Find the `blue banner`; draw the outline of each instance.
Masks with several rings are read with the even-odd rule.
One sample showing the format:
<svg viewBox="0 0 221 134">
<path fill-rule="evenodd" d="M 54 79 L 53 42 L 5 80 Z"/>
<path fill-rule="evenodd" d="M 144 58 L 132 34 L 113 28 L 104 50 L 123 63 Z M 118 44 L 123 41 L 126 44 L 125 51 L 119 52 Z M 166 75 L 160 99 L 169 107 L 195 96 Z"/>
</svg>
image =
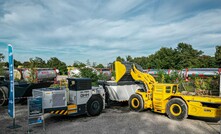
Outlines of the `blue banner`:
<svg viewBox="0 0 221 134">
<path fill-rule="evenodd" d="M 9 70 L 10 86 L 9 98 L 8 109 L 8 114 L 13 118 L 15 118 L 15 112 L 14 114 L 15 110 L 14 97 L 14 66 L 13 53 L 13 49 L 12 45 L 9 44 L 8 47 L 8 52 L 9 66 Z"/>
</svg>

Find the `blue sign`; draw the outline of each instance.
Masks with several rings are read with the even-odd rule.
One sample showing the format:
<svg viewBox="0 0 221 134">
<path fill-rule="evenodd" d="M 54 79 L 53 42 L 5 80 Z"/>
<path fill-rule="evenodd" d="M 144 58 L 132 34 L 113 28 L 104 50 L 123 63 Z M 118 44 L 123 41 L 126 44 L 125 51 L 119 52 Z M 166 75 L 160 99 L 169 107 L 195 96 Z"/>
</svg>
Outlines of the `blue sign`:
<svg viewBox="0 0 221 134">
<path fill-rule="evenodd" d="M 28 124 L 31 125 L 35 124 L 39 124 L 43 123 L 43 120 L 41 116 L 37 117 L 33 117 L 28 119 Z"/>
<path fill-rule="evenodd" d="M 29 117 L 34 116 L 42 115 L 43 114 L 42 105 L 42 98 L 37 98 L 29 97 L 28 100 L 28 107 Z"/>
<path fill-rule="evenodd" d="M 12 45 L 9 44 L 8 47 L 8 52 L 9 66 L 9 70 L 10 86 L 9 98 L 8 109 L 8 114 L 13 118 L 15 118 L 15 112 L 14 114 L 15 109 L 14 96 L 14 65 L 13 54 L 13 50 Z"/>
</svg>

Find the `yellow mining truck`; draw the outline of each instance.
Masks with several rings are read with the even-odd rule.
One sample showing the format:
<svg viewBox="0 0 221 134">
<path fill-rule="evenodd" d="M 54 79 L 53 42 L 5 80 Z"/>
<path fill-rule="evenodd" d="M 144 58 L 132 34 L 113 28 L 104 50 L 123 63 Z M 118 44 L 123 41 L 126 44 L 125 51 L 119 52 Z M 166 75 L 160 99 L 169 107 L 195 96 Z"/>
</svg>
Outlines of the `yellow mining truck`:
<svg viewBox="0 0 221 134">
<path fill-rule="evenodd" d="M 131 64 L 131 67 L 126 66 L 123 62 L 116 61 L 115 64 L 116 81 L 120 81 L 122 79 L 132 78 L 135 81 L 139 81 L 143 83 L 145 89 L 138 89 L 135 93 L 130 96 L 128 103 L 131 110 L 136 111 L 141 111 L 145 109 L 150 109 L 158 113 L 167 114 L 169 118 L 176 120 L 180 120 L 185 119 L 188 115 L 201 117 L 205 117 L 216 118 L 221 117 L 221 97 L 203 96 L 183 95 L 179 89 L 178 84 L 157 83 L 153 76 L 143 72 L 138 68 L 136 64 Z"/>
</svg>

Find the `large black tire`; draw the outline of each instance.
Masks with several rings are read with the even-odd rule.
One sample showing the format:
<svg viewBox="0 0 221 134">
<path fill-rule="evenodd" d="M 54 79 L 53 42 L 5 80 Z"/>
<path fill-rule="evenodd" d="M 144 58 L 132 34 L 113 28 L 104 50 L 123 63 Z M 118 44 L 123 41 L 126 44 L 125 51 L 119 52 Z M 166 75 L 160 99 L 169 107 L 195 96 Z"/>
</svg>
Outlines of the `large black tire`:
<svg viewBox="0 0 221 134">
<path fill-rule="evenodd" d="M 3 86 L 1 87 L 0 88 L 0 106 L 4 106 L 8 104 L 8 88 L 4 86 Z"/>
<path fill-rule="evenodd" d="M 104 106 L 103 101 L 101 97 L 102 96 L 96 95 L 95 95 L 93 96 L 88 100 L 87 105 L 87 114 L 90 116 L 94 116 L 98 115 L 102 112 L 103 108 L 103 104 Z"/>
<path fill-rule="evenodd" d="M 188 111 L 186 103 L 181 99 L 179 98 L 174 98 L 170 100 L 169 100 L 168 104 L 167 102 L 166 113 L 170 119 L 178 120 L 182 120 L 186 118 L 187 118 L 187 112 L 188 114 L 187 109 Z"/>
<path fill-rule="evenodd" d="M 142 97 L 138 94 L 134 94 L 130 96 L 132 97 L 129 98 L 129 103 L 128 101 L 130 109 L 133 111 L 134 111 L 138 112 L 143 111 L 144 107 L 144 103 Z"/>
</svg>

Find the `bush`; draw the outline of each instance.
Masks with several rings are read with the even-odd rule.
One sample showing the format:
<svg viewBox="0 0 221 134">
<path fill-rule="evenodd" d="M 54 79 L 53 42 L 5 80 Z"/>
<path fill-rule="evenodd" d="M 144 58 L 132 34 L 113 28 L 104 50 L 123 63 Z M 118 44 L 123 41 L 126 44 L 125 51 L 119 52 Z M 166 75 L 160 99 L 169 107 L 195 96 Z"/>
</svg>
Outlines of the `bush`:
<svg viewBox="0 0 221 134">
<path fill-rule="evenodd" d="M 155 77 L 156 81 L 158 81 L 160 83 L 179 83 L 183 82 L 183 79 L 179 73 L 175 71 L 176 72 L 172 72 L 169 74 L 165 73 L 163 70 L 159 70 L 158 73 L 157 77 Z"/>
</svg>

